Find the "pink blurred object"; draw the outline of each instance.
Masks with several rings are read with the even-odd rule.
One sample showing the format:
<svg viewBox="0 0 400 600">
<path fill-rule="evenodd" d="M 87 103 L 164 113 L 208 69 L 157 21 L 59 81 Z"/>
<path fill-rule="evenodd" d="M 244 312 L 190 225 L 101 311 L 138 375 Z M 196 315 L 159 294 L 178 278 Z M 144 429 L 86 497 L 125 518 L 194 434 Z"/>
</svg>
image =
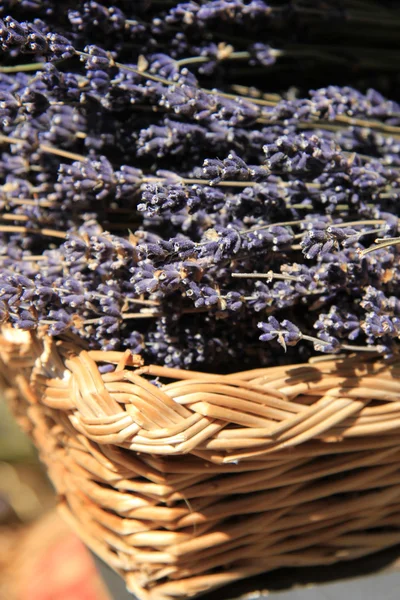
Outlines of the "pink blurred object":
<svg viewBox="0 0 400 600">
<path fill-rule="evenodd" d="M 80 540 L 71 531 L 55 511 L 52 511 L 31 525 L 0 528 L 0 598 L 6 600 L 111 600 L 99 575 L 90 554 Z"/>
<path fill-rule="evenodd" d="M 21 600 L 80 600 L 109 600 L 90 555 L 84 546 L 74 534 L 66 531 L 62 537 L 48 546 L 37 556 L 37 560 L 32 563 L 30 572 L 21 591 Z"/>
</svg>

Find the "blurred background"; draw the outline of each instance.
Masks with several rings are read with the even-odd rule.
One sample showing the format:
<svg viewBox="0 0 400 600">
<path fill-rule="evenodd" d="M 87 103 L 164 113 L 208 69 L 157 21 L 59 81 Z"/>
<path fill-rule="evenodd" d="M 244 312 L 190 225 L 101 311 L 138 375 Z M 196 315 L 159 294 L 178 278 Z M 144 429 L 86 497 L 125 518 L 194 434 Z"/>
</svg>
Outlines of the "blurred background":
<svg viewBox="0 0 400 600">
<path fill-rule="evenodd" d="M 28 439 L 18 427 L 4 402 L 0 398 L 0 600 L 111 600 L 101 581 L 90 554 L 76 536 L 71 532 L 58 515 L 55 508 L 55 494 L 38 459 L 36 451 Z"/>
</svg>

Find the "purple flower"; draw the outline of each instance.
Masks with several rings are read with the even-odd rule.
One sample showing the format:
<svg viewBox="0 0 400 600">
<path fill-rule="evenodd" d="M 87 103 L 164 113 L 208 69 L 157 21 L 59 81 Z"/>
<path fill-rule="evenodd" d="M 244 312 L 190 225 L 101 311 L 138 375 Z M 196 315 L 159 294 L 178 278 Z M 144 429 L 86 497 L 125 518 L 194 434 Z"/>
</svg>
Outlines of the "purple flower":
<svg viewBox="0 0 400 600">
<path fill-rule="evenodd" d="M 295 346 L 302 338 L 302 334 L 298 327 L 288 320 L 284 319 L 281 323 L 274 317 L 270 316 L 267 322 L 259 322 L 257 325 L 263 332 L 259 339 L 264 342 L 267 341 L 275 340 L 283 347 L 286 352 L 286 346 Z"/>
</svg>

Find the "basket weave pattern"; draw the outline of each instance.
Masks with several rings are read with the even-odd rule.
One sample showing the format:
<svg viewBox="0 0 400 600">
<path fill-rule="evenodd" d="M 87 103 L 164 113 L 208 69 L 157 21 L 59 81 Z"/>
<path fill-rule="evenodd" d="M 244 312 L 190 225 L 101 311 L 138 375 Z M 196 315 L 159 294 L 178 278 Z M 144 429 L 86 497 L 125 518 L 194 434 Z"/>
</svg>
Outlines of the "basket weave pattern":
<svg viewBox="0 0 400 600">
<path fill-rule="evenodd" d="M 318 565 L 358 557 L 400 542 L 400 365 L 363 357 L 319 361 L 314 364 L 256 370 L 228 375 L 216 375 L 142 365 L 140 358 L 129 353 L 86 351 L 71 343 L 4 328 L 0 344 L 0 375 L 7 398 L 24 429 L 33 437 L 58 493 L 60 511 L 88 546 L 124 577 L 130 590 L 143 600 L 190 596 L 237 579 L 283 566 Z M 101 374 L 99 365 L 115 364 L 115 371 Z M 159 377 L 159 387 L 149 381 Z"/>
</svg>

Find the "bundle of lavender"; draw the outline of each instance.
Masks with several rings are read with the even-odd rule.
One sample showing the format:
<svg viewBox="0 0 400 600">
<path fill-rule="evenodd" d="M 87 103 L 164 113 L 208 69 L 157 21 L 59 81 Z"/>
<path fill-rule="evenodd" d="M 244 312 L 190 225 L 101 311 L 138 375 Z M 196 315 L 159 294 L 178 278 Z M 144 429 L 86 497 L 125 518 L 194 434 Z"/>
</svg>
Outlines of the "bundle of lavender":
<svg viewBox="0 0 400 600">
<path fill-rule="evenodd" d="M 261 0 L 213 0 L 194 2 L 94 2 L 22 0 L 2 3 L 0 27 L 2 62 L 0 69 L 0 236 L 0 277 L 1 321 L 20 329 L 46 331 L 49 335 L 78 340 L 87 349 L 130 350 L 148 362 L 173 367 L 226 372 L 234 369 L 306 361 L 312 354 L 363 351 L 390 355 L 397 352 L 400 329 L 399 282 L 400 104 L 381 95 L 382 89 L 396 97 L 400 10 L 389 3 L 352 1 L 268 3 Z"/>
</svg>

